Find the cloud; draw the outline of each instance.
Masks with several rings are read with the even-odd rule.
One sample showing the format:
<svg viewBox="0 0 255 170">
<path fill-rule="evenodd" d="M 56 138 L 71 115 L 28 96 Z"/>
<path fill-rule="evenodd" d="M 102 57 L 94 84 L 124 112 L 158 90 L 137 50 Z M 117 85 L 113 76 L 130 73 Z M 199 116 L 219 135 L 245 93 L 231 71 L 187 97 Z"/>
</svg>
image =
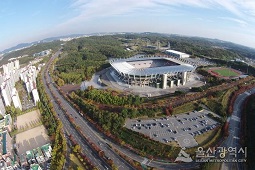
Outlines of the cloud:
<svg viewBox="0 0 255 170">
<path fill-rule="evenodd" d="M 213 20 L 200 17 L 198 17 L 194 19 L 205 22 L 212 22 L 210 23 L 215 22 Z"/>
<path fill-rule="evenodd" d="M 218 17 L 221 19 L 234 22 L 240 24 L 242 26 L 246 26 L 249 24 L 245 21 L 240 19 L 228 17 Z"/>
<path fill-rule="evenodd" d="M 255 15 L 255 5 L 252 1 L 246 0 L 172 0 L 123 0 L 73 0 L 68 9 L 73 12 L 70 18 L 49 30 L 47 34 L 52 35 L 56 33 L 60 35 L 72 32 L 73 33 L 90 33 L 94 31 L 105 31 L 104 26 L 111 23 L 118 26 L 112 27 L 112 31 L 123 31 L 118 23 L 122 20 L 129 20 L 128 23 L 121 23 L 124 24 L 135 24 L 138 28 L 141 24 L 138 17 L 149 20 L 156 16 L 160 19 L 163 17 L 168 17 L 168 20 L 187 15 L 189 7 L 192 9 L 204 9 L 215 13 L 212 17 L 202 16 L 194 16 L 200 18 L 209 23 L 215 23 L 220 14 L 224 12 L 225 17 L 220 18 L 237 23 L 242 27 L 249 23 L 250 28 L 254 19 L 253 15 Z M 115 23 L 110 21 L 118 17 L 119 20 Z M 147 25 L 146 29 L 155 25 Z M 132 22 L 130 18 L 138 20 Z M 159 22 L 154 18 L 155 19 L 150 21 Z M 95 29 L 95 23 L 98 27 Z"/>
<path fill-rule="evenodd" d="M 237 0 L 138 0 L 140 1 L 134 0 L 130 0 L 126 1 L 120 0 L 77 0 L 70 6 L 79 13 L 76 17 L 72 18 L 72 20 L 76 20 L 87 19 L 100 16 L 105 17 L 115 15 L 122 15 L 127 13 L 138 12 L 142 9 L 153 10 L 151 9 L 166 7 L 166 6 L 171 7 L 190 6 L 198 8 L 219 9 L 223 9 L 228 11 L 235 16 L 239 18 L 246 19 L 251 19 L 251 17 L 255 15 L 255 1 L 251 0 L 241 0 L 243 1 Z"/>
</svg>

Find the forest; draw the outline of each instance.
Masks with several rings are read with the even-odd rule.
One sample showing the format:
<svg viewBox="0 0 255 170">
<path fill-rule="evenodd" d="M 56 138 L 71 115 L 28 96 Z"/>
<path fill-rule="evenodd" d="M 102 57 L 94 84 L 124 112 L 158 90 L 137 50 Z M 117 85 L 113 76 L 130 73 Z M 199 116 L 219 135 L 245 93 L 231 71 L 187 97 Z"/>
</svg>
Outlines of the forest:
<svg viewBox="0 0 255 170">
<path fill-rule="evenodd" d="M 229 42 L 216 39 L 212 39 L 200 37 L 194 37 L 178 35 L 170 34 L 150 33 L 132 34 L 128 34 L 118 35 L 116 36 L 124 38 L 128 40 L 127 42 L 130 41 L 134 39 L 138 39 L 151 42 L 152 45 L 154 43 L 159 40 L 162 45 L 160 46 L 167 46 L 168 41 L 169 43 L 170 41 L 171 49 L 182 51 L 195 56 L 205 56 L 211 58 L 217 58 L 226 60 L 231 59 L 233 59 L 237 57 L 242 58 L 246 57 L 251 58 L 255 58 L 255 49 L 240 45 Z"/>
<path fill-rule="evenodd" d="M 124 50 L 126 49 L 117 38 L 110 36 L 93 36 L 91 37 L 87 37 L 73 40 L 68 42 L 64 45 L 63 54 L 59 56 L 59 60 L 57 62 L 55 67 L 55 71 L 56 75 L 66 83 L 79 83 L 82 81 L 90 79 L 95 72 L 104 68 L 108 66 L 108 59 L 112 58 L 129 57 L 135 53 Z"/>
<path fill-rule="evenodd" d="M 142 98 L 138 96 L 130 95 L 126 96 L 122 95 L 121 97 L 116 91 L 104 90 L 92 89 L 88 89 L 84 91 L 79 90 L 75 92 L 80 96 L 80 97 L 89 99 L 99 103 L 106 104 L 116 105 L 120 106 L 129 105 L 133 105 L 137 106 L 143 103 L 143 98 Z"/>
</svg>

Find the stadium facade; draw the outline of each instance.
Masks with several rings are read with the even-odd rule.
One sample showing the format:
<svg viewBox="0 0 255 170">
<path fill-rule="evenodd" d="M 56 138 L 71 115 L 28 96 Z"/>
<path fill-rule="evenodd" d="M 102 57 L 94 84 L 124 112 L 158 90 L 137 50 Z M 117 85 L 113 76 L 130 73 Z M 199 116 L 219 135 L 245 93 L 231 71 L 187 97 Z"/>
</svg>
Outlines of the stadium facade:
<svg viewBox="0 0 255 170">
<path fill-rule="evenodd" d="M 189 78 L 190 73 L 195 70 L 196 66 L 189 64 L 183 59 L 166 56 L 145 56 L 141 57 L 135 57 L 124 59 L 119 59 L 111 60 L 110 63 L 114 71 L 114 73 L 120 80 L 126 84 L 133 86 L 149 86 L 166 89 L 167 88 L 172 88 L 175 86 L 185 85 Z"/>
</svg>

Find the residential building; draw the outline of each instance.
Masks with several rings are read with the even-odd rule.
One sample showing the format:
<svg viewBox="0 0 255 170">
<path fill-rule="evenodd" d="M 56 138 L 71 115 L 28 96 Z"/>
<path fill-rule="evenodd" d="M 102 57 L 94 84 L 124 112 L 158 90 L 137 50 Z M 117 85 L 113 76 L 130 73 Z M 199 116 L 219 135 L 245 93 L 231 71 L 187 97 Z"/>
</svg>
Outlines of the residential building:
<svg viewBox="0 0 255 170">
<path fill-rule="evenodd" d="M 3 82 L 1 86 L 1 93 L 3 101 L 5 106 L 10 106 L 11 104 L 11 97 L 9 89 L 7 86 L 7 83 L 5 82 Z"/>
<path fill-rule="evenodd" d="M 15 108 L 20 108 L 18 109 L 22 110 L 22 107 L 20 99 L 17 91 L 16 88 L 13 88 L 12 91 L 12 100 Z"/>
<path fill-rule="evenodd" d="M 2 97 L 0 94 L 0 115 L 4 116 L 6 111 L 5 108 Z"/>
</svg>

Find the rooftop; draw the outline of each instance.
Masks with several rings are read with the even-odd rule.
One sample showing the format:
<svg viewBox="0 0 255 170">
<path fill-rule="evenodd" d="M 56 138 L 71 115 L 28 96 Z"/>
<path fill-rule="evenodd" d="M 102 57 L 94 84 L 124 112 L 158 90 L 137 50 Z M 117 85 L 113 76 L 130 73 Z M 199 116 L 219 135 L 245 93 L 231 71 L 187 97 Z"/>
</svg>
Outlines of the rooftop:
<svg viewBox="0 0 255 170">
<path fill-rule="evenodd" d="M 41 150 L 45 151 L 49 151 L 50 150 L 51 152 L 51 146 L 48 142 L 48 144 L 46 144 L 42 146 L 41 145 Z"/>
<path fill-rule="evenodd" d="M 142 76 L 160 74 L 169 74 L 173 73 L 174 74 L 178 72 L 182 72 L 191 71 L 195 69 L 195 67 L 189 64 L 187 64 L 179 60 L 173 58 L 157 57 L 145 57 L 143 58 L 134 58 L 122 59 L 111 61 L 110 62 L 111 66 L 116 70 L 121 73 L 131 75 L 137 75 Z M 154 64 L 155 63 L 162 63 L 162 65 L 159 64 L 157 67 L 150 67 L 150 66 L 154 60 Z M 164 63 L 169 63 L 165 65 L 164 64 Z M 141 66 L 141 64 L 143 65 L 145 66 Z M 138 64 L 138 66 L 135 65 Z"/>
<path fill-rule="evenodd" d="M 187 53 L 179 52 L 181 51 L 171 50 L 166 50 L 166 52 L 169 52 L 181 55 L 185 54 Z"/>
<path fill-rule="evenodd" d="M 26 151 L 26 157 L 29 161 L 30 160 L 34 158 L 32 151 Z"/>
<path fill-rule="evenodd" d="M 30 169 L 32 170 L 36 170 L 41 169 L 39 165 L 37 164 L 32 164 L 31 166 L 30 164 Z"/>
</svg>

